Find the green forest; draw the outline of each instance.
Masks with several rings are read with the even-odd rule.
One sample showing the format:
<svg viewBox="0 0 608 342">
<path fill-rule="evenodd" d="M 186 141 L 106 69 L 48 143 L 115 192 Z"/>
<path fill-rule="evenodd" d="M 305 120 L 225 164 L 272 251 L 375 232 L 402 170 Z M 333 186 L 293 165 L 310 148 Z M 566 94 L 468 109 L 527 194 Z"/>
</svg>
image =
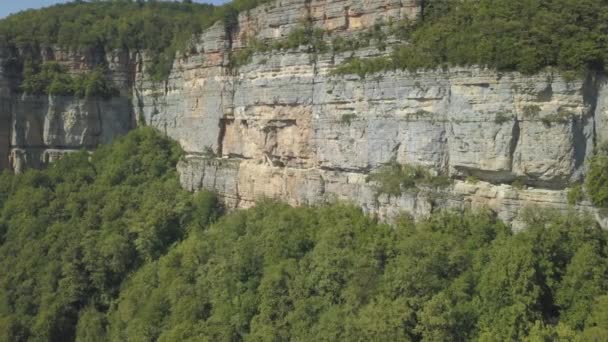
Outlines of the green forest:
<svg viewBox="0 0 608 342">
<path fill-rule="evenodd" d="M 98 0 L 86 1 L 79 0 L 68 3 L 55 5 L 41 10 L 27 10 L 0 20 L 0 44 L 17 46 L 27 54 L 23 58 L 36 62 L 38 52 L 41 47 L 52 45 L 68 48 L 84 50 L 91 49 L 123 49 L 146 52 L 151 59 L 149 70 L 152 77 L 157 80 L 165 79 L 170 72 L 175 54 L 179 51 L 186 51 L 193 36 L 218 21 L 222 21 L 227 30 L 232 30 L 237 24 L 237 16 L 239 12 L 253 8 L 267 0 L 235 0 L 222 6 L 195 3 L 187 0 L 179 2 L 164 1 L 122 0 Z"/>
<path fill-rule="evenodd" d="M 105 71 L 103 67 L 99 67 L 92 72 L 86 73 L 79 75 L 72 75 L 61 65 L 57 63 L 50 62 L 40 65 L 28 63 L 24 66 L 24 79 L 20 87 L 22 91 L 31 94 L 69 95 L 81 98 L 97 96 L 108 98 L 119 93 L 119 90 L 114 87 L 105 77 Z"/>
<path fill-rule="evenodd" d="M 503 71 L 519 71 L 526 74 L 534 73 L 549 67 L 554 67 L 569 77 L 578 77 L 588 70 L 604 70 L 608 62 L 608 2 L 601 0 L 463 0 L 456 1 L 441 0 L 426 0 L 422 20 L 403 28 L 399 35 L 407 40 L 407 44 L 399 45 L 387 56 L 367 59 L 354 58 L 338 67 L 337 73 L 353 73 L 363 75 L 389 69 L 407 69 L 412 71 L 447 67 L 476 65 Z"/>
<path fill-rule="evenodd" d="M 296 30 L 284 41 L 272 43 L 252 41 L 252 46 L 234 53 L 232 66 L 245 64 L 253 51 L 296 48 L 301 45 L 311 45 L 315 52 L 337 52 L 367 44 L 375 37 L 381 50 L 386 50 L 387 33 L 403 41 L 386 52 L 386 56 L 365 59 L 353 58 L 342 64 L 335 71 L 339 74 L 353 73 L 363 75 L 385 70 L 400 69 L 416 70 L 458 66 L 478 65 L 504 71 L 518 71 L 531 74 L 552 66 L 570 77 L 578 77 L 588 70 L 603 70 L 608 61 L 608 2 L 601 0 L 462 0 L 458 1 L 424 0 L 421 19 L 408 23 L 383 23 L 379 23 L 367 34 L 363 33 L 349 41 L 340 37 L 333 39 L 321 30 Z M 0 44 L 20 47 L 20 51 L 26 52 L 25 59 L 36 63 L 37 53 L 42 46 L 54 45 L 73 49 L 128 49 L 134 51 L 145 51 L 151 59 L 148 70 L 153 79 L 159 81 L 168 78 L 176 53 L 189 51 L 193 35 L 221 20 L 228 32 L 236 28 L 238 14 L 269 0 L 235 0 L 225 5 L 215 6 L 186 1 L 100 0 L 84 1 L 80 0 L 39 10 L 25 11 L 0 20 Z M 332 42 L 330 50 L 325 40 Z"/>
<path fill-rule="evenodd" d="M 531 211 L 526 216 L 527 229 L 515 234 L 490 212 L 440 212 L 416 223 L 405 215 L 392 225 L 382 223 L 347 202 L 299 208 L 264 200 L 254 208 L 225 213 L 213 193 L 188 193 L 180 187 L 175 165 L 184 154 L 177 144 L 150 128 L 141 128 L 90 154 L 85 151 L 68 155 L 44 170 L 31 170 L 19 175 L 3 173 L 0 183 L 0 341 L 502 341 L 605 341 L 608 337 L 608 232 L 601 230 L 593 220 L 580 214 L 561 215 Z"/>
</svg>

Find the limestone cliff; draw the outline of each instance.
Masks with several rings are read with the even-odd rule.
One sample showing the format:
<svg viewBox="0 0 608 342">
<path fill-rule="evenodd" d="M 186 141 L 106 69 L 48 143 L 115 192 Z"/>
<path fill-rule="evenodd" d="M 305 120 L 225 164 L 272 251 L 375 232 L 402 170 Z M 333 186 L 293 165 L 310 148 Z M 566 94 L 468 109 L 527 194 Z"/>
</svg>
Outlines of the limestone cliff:
<svg viewBox="0 0 608 342">
<path fill-rule="evenodd" d="M 78 98 L 73 96 L 27 95 L 19 91 L 20 76 L 11 67 L 11 62 L 23 55 L 22 51 L 3 48 L 0 57 L 0 62 L 3 66 L 0 77 L 0 168 L 13 168 L 17 173 L 28 167 L 42 167 L 68 151 L 93 148 L 103 143 L 107 143 L 118 136 L 124 134 L 134 127 L 132 103 L 129 97 L 130 89 L 129 80 L 131 72 L 124 69 L 129 65 L 128 60 L 114 63 L 121 58 L 121 53 L 106 53 L 102 51 L 67 51 L 59 48 L 47 47 L 39 50 L 39 57 L 42 62 L 53 61 L 64 65 L 74 74 L 90 71 L 96 65 L 102 62 L 109 64 L 113 81 L 122 91 L 124 95 L 110 98 L 94 97 Z"/>
<path fill-rule="evenodd" d="M 177 57 L 167 82 L 153 82 L 146 74 L 146 54 L 123 52 L 72 53 L 52 50 L 44 57 L 61 61 L 77 72 L 93 65 L 96 59 L 106 60 L 112 72 L 109 76 L 122 88 L 122 96 L 110 99 L 84 99 L 18 95 L 5 74 L 0 75 L 0 167 L 11 165 L 17 170 L 51 160 L 57 151 L 93 147 L 129 130 L 136 123 L 152 125 L 179 141 L 189 155 L 178 165 L 183 186 L 193 191 L 205 187 L 218 191 L 230 207 L 248 207 L 262 197 L 281 199 L 295 205 L 337 200 L 353 201 L 369 212 L 389 219 L 405 211 L 421 217 L 438 208 L 488 207 L 515 225 L 528 205 L 567 210 L 566 188 L 585 177 L 585 162 L 597 144 L 608 139 L 608 90 L 605 75 L 591 74 L 580 80 L 566 80 L 550 70 L 532 77 L 471 67 L 419 72 L 394 71 L 362 76 L 332 74 L 337 65 L 352 56 L 368 57 L 386 54 L 396 38 L 387 33 L 381 47 L 373 44 L 353 51 L 321 51 L 306 45 L 291 49 L 254 51 L 248 63 L 234 65 L 233 56 L 253 41 L 283 41 L 304 22 L 322 31 L 328 46 L 334 38 L 357 39 L 358 34 L 392 22 L 417 20 L 421 12 L 420 0 L 279 0 L 240 15 L 238 29 L 228 30 L 219 22 L 192 41 L 192 48 Z M 391 160 L 402 164 L 423 165 L 434 172 L 448 175 L 454 182 L 448 188 L 406 191 L 400 196 L 378 195 L 367 175 Z M 591 211 L 606 226 L 606 219 L 587 202 L 576 208 Z"/>
</svg>

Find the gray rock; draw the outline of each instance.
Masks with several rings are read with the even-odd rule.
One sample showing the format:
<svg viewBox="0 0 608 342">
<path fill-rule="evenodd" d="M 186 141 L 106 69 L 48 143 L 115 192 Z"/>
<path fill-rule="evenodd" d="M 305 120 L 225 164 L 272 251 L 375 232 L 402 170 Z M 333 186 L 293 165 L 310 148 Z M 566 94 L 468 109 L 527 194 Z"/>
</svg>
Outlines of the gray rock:
<svg viewBox="0 0 608 342">
<path fill-rule="evenodd" d="M 280 199 L 297 206 L 340 200 L 353 202 L 368 213 L 391 220 L 405 212 L 421 218 L 438 209 L 489 208 L 517 228 L 527 207 L 568 211 L 567 190 L 571 183 L 585 178 L 585 161 L 593 152 L 596 144 L 608 140 L 608 92 L 604 75 L 590 74 L 588 79 L 570 82 L 550 70 L 533 76 L 493 71 L 475 67 L 411 72 L 389 71 L 363 77 L 355 75 L 331 75 L 336 65 L 352 56 L 369 57 L 389 53 L 371 45 L 356 52 L 315 53 L 308 47 L 255 53 L 250 64 L 231 69 L 229 57 L 253 38 L 261 40 L 283 39 L 306 19 L 327 32 L 327 42 L 337 36 L 350 37 L 379 23 L 419 17 L 420 0 L 278 0 L 239 15 L 239 28 L 229 33 L 219 22 L 194 39 L 188 51 L 179 53 L 167 82 L 153 82 L 147 72 L 149 58 L 144 54 L 117 50 L 106 53 L 68 51 L 52 48 L 43 50 L 45 60 L 58 60 L 75 72 L 88 69 L 101 59 L 111 67 L 109 78 L 120 87 L 122 96 L 108 100 L 26 96 L 16 100 L 8 78 L 0 74 L 0 168 L 8 166 L 8 159 L 16 171 L 44 165 L 65 153 L 80 148 L 90 148 L 109 141 L 139 123 L 153 126 L 179 142 L 189 155 L 177 165 L 183 187 L 192 191 L 204 188 L 216 190 L 229 207 L 250 207 L 262 198 Z M 367 176 L 389 161 L 428 167 L 433 173 L 449 175 L 455 182 L 447 188 L 410 190 L 397 197 L 376 193 L 376 187 Z M 606 227 L 608 223 L 599 210 L 584 202 L 573 209 L 591 212 Z M 510 185 L 516 179 L 526 184 L 522 189 Z M 479 182 L 466 182 L 467 177 L 476 177 Z"/>
<path fill-rule="evenodd" d="M 133 126 L 132 109 L 130 101 L 125 98 L 119 97 L 108 99 L 95 98 L 81 99 L 65 96 L 32 96 L 24 95 L 13 103 L 7 116 L 7 126 L 2 126 L 10 128 L 10 142 L 12 166 L 14 170 L 22 170 L 28 167 L 40 167 L 54 160 L 61 150 L 71 151 L 82 149 L 90 149 L 102 144 L 109 143 L 116 137 L 127 133 Z"/>
</svg>

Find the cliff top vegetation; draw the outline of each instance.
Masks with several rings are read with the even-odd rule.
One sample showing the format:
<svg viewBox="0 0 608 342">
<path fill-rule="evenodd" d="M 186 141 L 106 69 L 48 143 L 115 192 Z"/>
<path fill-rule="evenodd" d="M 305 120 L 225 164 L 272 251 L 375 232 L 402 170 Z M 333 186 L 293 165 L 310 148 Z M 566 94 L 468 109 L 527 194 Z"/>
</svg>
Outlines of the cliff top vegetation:
<svg viewBox="0 0 608 342">
<path fill-rule="evenodd" d="M 457 1 L 440 0 L 427 0 L 421 20 L 410 27 L 405 35 L 408 43 L 398 46 L 384 57 L 365 59 L 352 59 L 339 67 L 336 73 L 353 73 L 361 75 L 389 69 L 407 69 L 412 71 L 442 67 L 475 65 L 492 68 L 501 71 L 519 71 L 526 74 L 532 74 L 548 67 L 554 67 L 569 76 L 577 76 L 588 70 L 604 70 L 608 62 L 608 2 L 592 0 L 464 0 Z"/>
<path fill-rule="evenodd" d="M 238 12 L 253 8 L 265 0 L 236 0 L 221 6 L 194 3 L 190 1 L 176 2 L 132 0 L 122 0 L 106 1 L 96 0 L 84 2 L 79 0 L 65 4 L 59 4 L 39 10 L 24 11 L 0 20 L 0 43 L 18 46 L 23 51 L 30 52 L 33 57 L 41 46 L 55 45 L 67 48 L 90 49 L 100 48 L 105 50 L 123 48 L 147 52 L 152 61 L 149 71 L 158 81 L 168 75 L 176 52 L 187 48 L 193 34 L 197 34 L 219 20 L 223 20 L 228 30 L 235 26 Z"/>
<path fill-rule="evenodd" d="M 503 71 L 520 71 L 524 73 L 535 73 L 547 67 L 554 67 L 573 75 L 589 69 L 603 70 L 608 60 L 608 27 L 605 23 L 608 16 L 608 3 L 594 0 L 463 0 L 459 1 L 441 0 L 428 0 L 423 2 L 422 20 L 401 27 L 397 36 L 404 42 L 387 51 L 387 56 L 368 59 L 353 59 L 338 67 L 337 73 L 356 73 L 362 75 L 388 69 L 405 69 L 414 70 L 453 66 L 481 65 Z M 190 1 L 175 2 L 132 0 L 94 1 L 79 1 L 18 13 L 0 21 L 0 43 L 17 46 L 34 56 L 41 46 L 54 45 L 70 48 L 99 48 L 106 49 L 125 48 L 146 52 L 152 60 L 147 69 L 156 80 L 165 79 L 170 72 L 175 54 L 179 51 L 187 51 L 193 35 L 221 20 L 229 31 L 236 26 L 238 13 L 252 8 L 269 0 L 236 0 L 221 6 L 194 3 Z M 310 45 L 320 39 L 298 39 Z"/>
</svg>

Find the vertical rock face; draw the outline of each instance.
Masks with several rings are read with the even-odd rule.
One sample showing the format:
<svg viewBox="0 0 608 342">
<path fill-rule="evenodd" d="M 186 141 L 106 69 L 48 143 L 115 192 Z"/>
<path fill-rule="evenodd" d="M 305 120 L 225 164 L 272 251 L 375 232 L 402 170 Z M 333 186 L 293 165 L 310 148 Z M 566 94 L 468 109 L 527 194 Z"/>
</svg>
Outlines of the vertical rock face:
<svg viewBox="0 0 608 342">
<path fill-rule="evenodd" d="M 62 62 L 75 72 L 87 70 L 101 59 L 111 68 L 111 77 L 123 94 L 113 99 L 16 96 L 0 83 L 0 153 L 11 150 L 12 167 L 16 170 L 49 162 L 65 151 L 93 147 L 128 131 L 135 123 L 154 126 L 178 141 L 189 155 L 178 165 L 183 186 L 191 191 L 206 188 L 216 190 L 230 207 L 249 207 L 261 198 L 275 198 L 297 205 L 342 200 L 354 202 L 367 211 L 389 219 L 404 212 L 423 217 L 438 208 L 469 208 L 488 207 L 516 225 L 528 206 L 567 210 L 567 187 L 585 177 L 585 161 L 599 143 L 608 140 L 608 92 L 604 75 L 592 74 L 582 80 L 568 81 L 549 71 L 531 77 L 471 67 L 411 73 L 397 70 L 365 76 L 332 74 L 336 65 L 353 56 L 364 57 L 385 55 L 394 39 L 387 35 L 381 44 L 344 52 L 320 51 L 311 46 L 254 52 L 247 64 L 235 66 L 233 58 L 252 41 L 275 42 L 283 40 L 305 23 L 323 31 L 326 44 L 337 38 L 358 39 L 359 35 L 391 22 L 416 20 L 421 12 L 421 0 L 278 0 L 240 15 L 237 28 L 228 29 L 218 22 L 194 40 L 192 46 L 175 60 L 169 79 L 163 82 L 152 82 L 147 73 L 147 55 L 122 51 L 74 53 L 48 48 L 42 57 Z M 446 188 L 405 191 L 399 196 L 379 195 L 367 176 L 389 161 L 424 166 L 434 174 L 447 174 L 454 182 Z M 587 202 L 577 207 L 597 214 L 598 221 L 608 224 Z"/>
<path fill-rule="evenodd" d="M 116 137 L 127 133 L 134 125 L 132 101 L 126 96 L 117 96 L 110 98 L 93 97 L 79 98 L 72 96 L 45 96 L 21 94 L 18 88 L 19 78 L 6 62 L 19 56 L 20 52 L 0 49 L 5 55 L 1 56 L 4 67 L 0 73 L 0 169 L 10 168 L 19 173 L 29 167 L 42 167 L 69 152 L 84 149 L 91 149 L 101 144 L 110 142 Z M 107 53 L 100 51 L 71 51 L 50 47 L 40 49 L 40 59 L 44 62 L 53 61 L 62 64 L 72 73 L 76 74 L 91 71 L 95 66 L 102 62 L 109 66 L 112 81 L 124 95 L 129 95 L 132 85 L 128 54 L 120 51 Z"/>
<path fill-rule="evenodd" d="M 160 83 L 151 81 L 146 72 L 145 65 L 146 57 L 139 58 L 140 72 L 136 75 L 133 101 L 139 117 L 149 124 L 168 134 L 179 142 L 186 151 L 197 153 L 202 153 L 210 149 L 217 151 L 220 147 L 220 125 L 232 101 L 232 80 L 225 65 L 228 57 L 228 42 L 225 30 L 222 24 L 218 23 L 202 35 L 199 42 L 194 46 L 195 53 L 186 58 L 175 60 L 173 71 L 167 81 Z"/>
<path fill-rule="evenodd" d="M 374 56 L 384 53 L 373 47 L 354 52 L 326 53 L 311 51 L 310 47 L 254 53 L 250 63 L 235 69 L 228 68 L 229 52 L 245 45 L 251 39 L 270 41 L 284 39 L 305 20 L 328 33 L 327 42 L 336 37 L 353 37 L 379 23 L 405 19 L 414 20 L 421 13 L 417 1 L 368 1 L 364 2 L 280 1 L 240 15 L 238 31 L 228 33 L 218 24 L 201 36 L 195 53 L 177 60 L 172 75 L 163 89 L 145 82 L 145 74 L 139 74 L 138 102 L 147 121 L 180 141 L 190 156 L 179 165 L 183 185 L 190 190 L 208 188 L 217 190 L 231 207 L 248 207 L 260 198 L 276 198 L 296 205 L 338 200 L 353 201 L 369 212 L 390 218 L 404 211 L 420 216 L 439 208 L 491 207 L 505 220 L 517 222 L 527 206 L 539 206 L 567 210 L 566 188 L 584 177 L 585 163 L 601 134 L 597 120 L 605 116 L 602 75 L 590 75 L 587 80 L 567 81 L 552 72 L 531 76 L 473 68 L 464 68 L 413 73 L 403 72 L 385 72 L 363 78 L 354 75 L 335 76 L 330 73 L 338 63 L 351 56 Z M 397 196 L 378 195 L 367 175 L 391 160 L 404 164 L 422 165 L 453 178 L 455 183 L 446 189 L 410 192 Z M 523 189 L 509 185 L 515 181 L 527 184 Z M 579 208 L 593 210 L 587 203 Z M 480 180 L 473 185 L 467 178 Z"/>
<path fill-rule="evenodd" d="M 264 65 L 255 64 L 243 69 L 234 84 L 235 92 L 232 116 L 218 123 L 223 127 L 221 160 L 193 155 L 180 165 L 183 184 L 193 190 L 203 187 L 217 189 L 233 206 L 249 206 L 262 197 L 278 198 L 296 205 L 315 203 L 337 199 L 354 201 L 367 210 L 391 218 L 405 210 L 422 216 L 439 207 L 492 207 L 506 220 L 515 221 L 527 206 L 537 205 L 567 210 L 566 188 L 572 183 L 580 180 L 584 172 L 584 161 L 592 153 L 594 144 L 594 123 L 597 110 L 594 97 L 586 97 L 591 81 L 567 82 L 551 72 L 527 78 L 517 74 L 501 75 L 489 70 L 461 69 L 413 74 L 402 72 L 387 73 L 376 79 L 369 78 L 328 76 L 322 65 L 317 65 L 317 71 L 306 70 L 303 63 L 297 74 L 293 65 L 299 62 L 295 56 L 280 54 L 268 58 Z M 367 174 L 392 159 L 403 164 L 423 165 L 456 179 L 455 184 L 444 191 L 405 193 L 401 197 L 376 196 L 373 184 L 367 182 Z M 522 179 L 530 188 L 518 190 L 509 184 Z M 481 180 L 475 184 L 465 182 L 467 176 Z M 290 70 L 281 74 L 283 68 Z"/>
<path fill-rule="evenodd" d="M 118 136 L 126 133 L 132 128 L 131 104 L 128 99 L 119 97 L 108 99 L 96 98 L 78 99 L 73 97 L 59 96 L 32 96 L 24 95 L 13 105 L 11 125 L 11 166 L 18 172 L 27 167 L 40 167 L 54 160 L 64 152 L 83 149 L 91 149 L 103 143 L 108 143 Z"/>
</svg>

